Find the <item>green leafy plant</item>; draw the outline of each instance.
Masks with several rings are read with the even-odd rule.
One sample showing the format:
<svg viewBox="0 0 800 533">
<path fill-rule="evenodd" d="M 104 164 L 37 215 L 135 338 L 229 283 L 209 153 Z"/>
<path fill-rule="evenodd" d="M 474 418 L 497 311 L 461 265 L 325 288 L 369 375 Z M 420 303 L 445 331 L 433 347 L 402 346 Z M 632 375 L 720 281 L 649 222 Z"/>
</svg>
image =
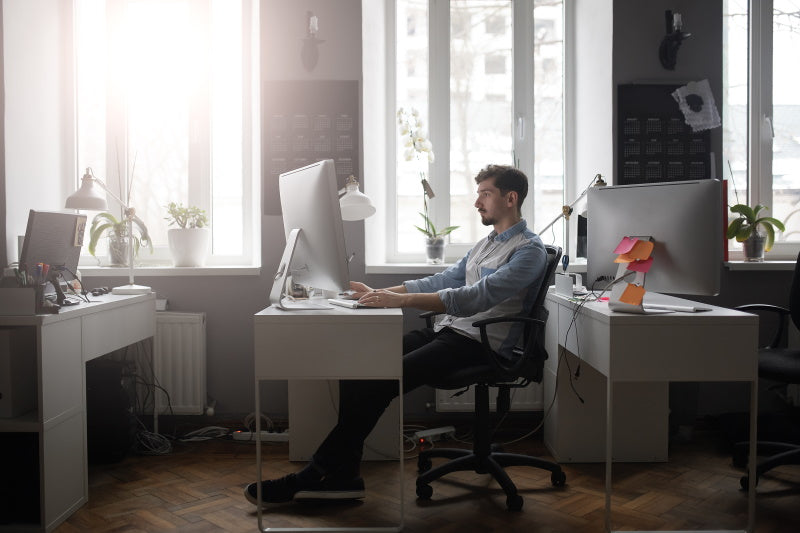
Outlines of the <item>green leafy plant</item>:
<svg viewBox="0 0 800 533">
<path fill-rule="evenodd" d="M 414 225 L 416 229 L 425 234 L 428 238 L 433 239 L 442 238 L 458 228 L 460 226 L 448 226 L 441 230 L 437 230 L 433 223 L 427 215 L 423 213 L 419 213 L 424 221 L 424 228 L 419 226 Z"/>
<path fill-rule="evenodd" d="M 170 202 L 167 207 L 167 211 L 169 216 L 164 219 L 168 221 L 170 226 L 175 225 L 182 229 L 191 228 L 202 228 L 208 226 L 208 218 L 204 210 L 194 206 L 184 207 L 181 203 Z"/>
<path fill-rule="evenodd" d="M 117 219 L 111 212 L 102 212 L 93 217 L 90 229 L 90 238 L 88 246 L 88 250 L 92 256 L 95 256 L 97 243 L 103 235 L 109 234 L 119 238 L 123 238 L 127 236 L 128 232 L 127 220 L 125 218 Z M 138 255 L 139 250 L 141 246 L 146 246 L 153 253 L 153 244 L 147 228 L 143 221 L 138 217 L 134 215 L 132 220 L 134 231 L 134 235 L 132 235 L 134 248 L 134 255 Z M 138 229 L 138 235 L 135 233 Z"/>
<path fill-rule="evenodd" d="M 727 229 L 726 235 L 728 239 L 734 238 L 739 242 L 745 242 L 754 232 L 758 232 L 759 227 L 763 228 L 766 235 L 764 250 L 769 252 L 773 245 L 775 238 L 775 228 L 782 232 L 786 230 L 784 224 L 776 218 L 763 216 L 759 218 L 759 213 L 763 210 L 768 208 L 760 204 L 752 208 L 744 204 L 737 204 L 730 207 L 730 211 L 739 215 L 738 217 L 731 221 Z"/>
</svg>

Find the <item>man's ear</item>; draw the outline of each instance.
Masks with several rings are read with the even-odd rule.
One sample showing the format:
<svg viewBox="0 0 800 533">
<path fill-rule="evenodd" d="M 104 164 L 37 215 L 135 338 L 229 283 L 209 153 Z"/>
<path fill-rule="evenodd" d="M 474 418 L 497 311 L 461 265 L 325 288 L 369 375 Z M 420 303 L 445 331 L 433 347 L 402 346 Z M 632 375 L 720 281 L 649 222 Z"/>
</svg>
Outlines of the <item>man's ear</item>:
<svg viewBox="0 0 800 533">
<path fill-rule="evenodd" d="M 509 191 L 506 197 L 507 204 L 509 207 L 517 204 L 518 197 L 518 193 L 517 192 L 512 190 L 513 191 Z"/>
</svg>

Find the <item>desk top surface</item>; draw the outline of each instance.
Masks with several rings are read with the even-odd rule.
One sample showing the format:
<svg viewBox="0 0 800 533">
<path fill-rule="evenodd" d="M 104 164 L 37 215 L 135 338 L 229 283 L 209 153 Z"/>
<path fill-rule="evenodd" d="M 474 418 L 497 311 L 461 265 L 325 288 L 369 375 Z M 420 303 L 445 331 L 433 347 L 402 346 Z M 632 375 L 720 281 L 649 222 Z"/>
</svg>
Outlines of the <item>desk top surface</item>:
<svg viewBox="0 0 800 533">
<path fill-rule="evenodd" d="M 710 322 L 722 321 L 729 324 L 758 322 L 757 315 L 736 310 L 697 302 L 664 294 L 649 292 L 645 294 L 644 303 L 691 306 L 696 306 L 711 309 L 707 311 L 691 312 L 676 312 L 653 314 L 643 314 L 616 312 L 609 309 L 608 302 L 589 301 L 583 304 L 576 298 L 571 299 L 558 294 L 552 290 L 547 294 L 547 299 L 560 305 L 574 309 L 582 305 L 581 311 L 594 318 L 609 323 L 616 323 L 623 322 L 630 325 L 642 323 L 652 325 L 657 322 L 668 322 L 672 324 L 697 321 Z"/>
<path fill-rule="evenodd" d="M 78 305 L 62 307 L 57 314 L 20 315 L 0 316 L 0 325 L 5 326 L 30 325 L 43 325 L 112 309 L 119 307 L 150 300 L 153 305 L 153 311 L 155 315 L 155 298 L 156 294 L 152 292 L 148 294 L 136 295 L 121 295 L 107 294 L 100 296 L 89 296 L 90 303 L 84 302 Z"/>
</svg>

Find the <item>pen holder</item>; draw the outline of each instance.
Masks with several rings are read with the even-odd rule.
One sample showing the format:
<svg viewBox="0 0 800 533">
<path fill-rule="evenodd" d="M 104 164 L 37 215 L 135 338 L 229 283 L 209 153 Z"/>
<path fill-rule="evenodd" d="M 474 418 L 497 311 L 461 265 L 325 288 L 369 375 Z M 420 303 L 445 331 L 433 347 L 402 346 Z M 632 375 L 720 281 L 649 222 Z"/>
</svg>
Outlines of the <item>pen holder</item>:
<svg viewBox="0 0 800 533">
<path fill-rule="evenodd" d="M 0 289 L 0 315 L 7 316 L 34 315 L 37 311 L 37 297 L 35 287 L 18 287 L 16 288 L 4 288 Z"/>
</svg>

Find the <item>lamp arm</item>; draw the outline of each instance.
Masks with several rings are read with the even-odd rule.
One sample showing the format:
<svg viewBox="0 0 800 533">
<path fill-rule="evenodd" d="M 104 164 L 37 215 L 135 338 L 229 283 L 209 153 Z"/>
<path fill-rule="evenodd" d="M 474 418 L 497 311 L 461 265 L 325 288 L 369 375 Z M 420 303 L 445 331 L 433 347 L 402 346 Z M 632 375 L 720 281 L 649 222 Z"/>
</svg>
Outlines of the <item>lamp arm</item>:
<svg viewBox="0 0 800 533">
<path fill-rule="evenodd" d="M 550 228 L 563 217 L 568 219 L 572 213 L 575 205 L 588 194 L 589 189 L 595 186 L 604 186 L 606 185 L 600 174 L 596 174 L 590 183 L 571 204 L 562 206 L 562 212 L 544 228 L 538 232 L 538 236 L 542 234 Z"/>
</svg>

